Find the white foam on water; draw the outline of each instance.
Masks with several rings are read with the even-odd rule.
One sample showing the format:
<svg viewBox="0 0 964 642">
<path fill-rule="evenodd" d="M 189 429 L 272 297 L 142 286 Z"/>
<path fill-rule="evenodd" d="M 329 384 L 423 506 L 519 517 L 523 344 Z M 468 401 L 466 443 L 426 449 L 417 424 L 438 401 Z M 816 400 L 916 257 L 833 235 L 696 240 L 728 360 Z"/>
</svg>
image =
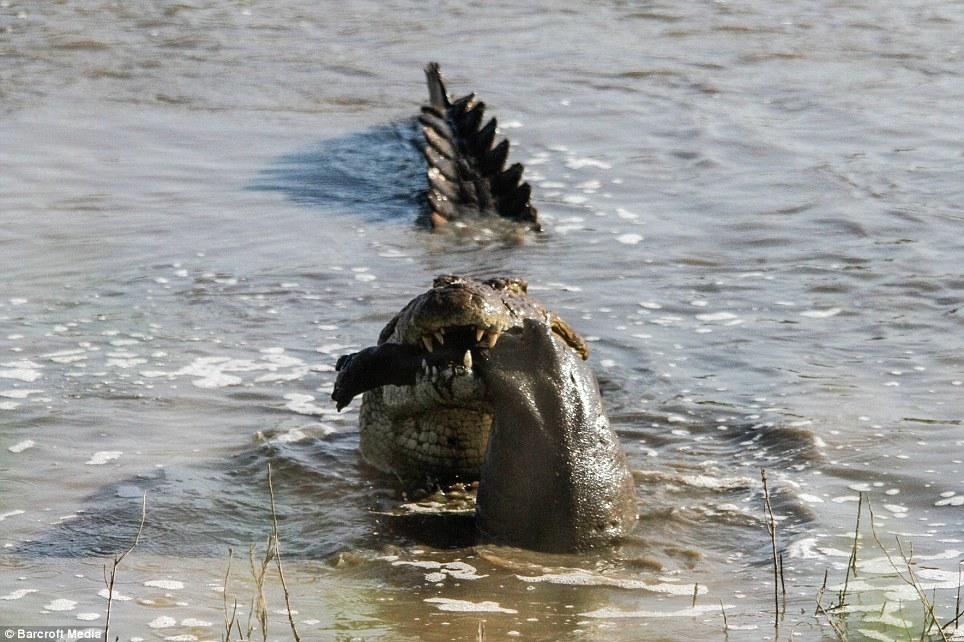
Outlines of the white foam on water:
<svg viewBox="0 0 964 642">
<path fill-rule="evenodd" d="M 93 454 L 89 460 L 84 463 L 87 465 L 104 465 L 111 461 L 118 459 L 123 453 L 122 451 L 98 451 Z"/>
<path fill-rule="evenodd" d="M 662 305 L 658 303 L 654 302 L 640 302 L 636 304 L 644 309 L 653 310 L 658 310 L 662 309 Z"/>
<path fill-rule="evenodd" d="M 1 522 L 10 517 L 20 515 L 25 513 L 25 510 L 15 509 L 17 510 L 12 510 L 4 513 L 0 513 L 0 522 Z"/>
<path fill-rule="evenodd" d="M 147 360 L 142 358 L 112 358 L 107 360 L 106 365 L 109 367 L 114 367 L 124 369 L 128 369 L 148 362 Z"/>
<path fill-rule="evenodd" d="M 632 233 L 628 233 L 626 234 L 622 234 L 615 239 L 620 243 L 628 245 L 635 245 L 641 242 L 644 238 L 643 236 L 638 234 Z"/>
<path fill-rule="evenodd" d="M 21 404 L 17 402 L 9 401 L 0 402 L 0 410 L 14 410 L 20 406 Z"/>
<path fill-rule="evenodd" d="M 159 588 L 167 590 L 180 590 L 184 588 L 184 584 L 182 581 L 174 580 L 150 580 L 144 582 L 144 586 L 149 587 Z"/>
<path fill-rule="evenodd" d="M 810 494 L 803 493 L 798 495 L 798 498 L 802 501 L 809 503 L 822 503 L 825 501 L 818 496 Z"/>
<path fill-rule="evenodd" d="M 0 363 L 0 378 L 19 380 L 30 383 L 42 377 L 41 370 L 42 366 L 31 361 L 27 360 L 16 361 Z"/>
<path fill-rule="evenodd" d="M 462 600 L 437 597 L 435 598 L 425 598 L 424 602 L 432 604 L 436 604 L 439 610 L 453 612 L 471 612 L 473 613 L 484 612 L 516 614 L 518 610 L 502 607 L 496 602 L 491 601 L 473 602 Z"/>
<path fill-rule="evenodd" d="M 119 593 L 115 588 L 112 594 L 109 593 L 107 588 L 103 588 L 98 592 L 98 596 L 107 599 L 110 595 L 111 601 L 129 601 L 134 599 L 130 596 Z"/>
<path fill-rule="evenodd" d="M 314 396 L 300 393 L 288 393 L 283 396 L 289 402 L 284 406 L 289 410 L 298 414 L 309 415 L 326 415 L 337 414 L 337 411 L 333 408 L 319 406 L 314 403 L 315 399 Z"/>
<path fill-rule="evenodd" d="M 160 616 L 149 622 L 147 624 L 148 627 L 154 629 L 167 628 L 172 627 L 177 625 L 177 621 L 173 618 L 168 616 Z"/>
<path fill-rule="evenodd" d="M 61 612 L 64 611 L 70 611 L 75 609 L 77 605 L 76 601 L 61 598 L 53 600 L 49 603 L 43 606 L 44 610 Z"/>
<path fill-rule="evenodd" d="M 15 600 L 21 599 L 27 595 L 38 592 L 37 589 L 19 589 L 5 595 L 0 596 L 0 600 L 10 601 Z"/>
<path fill-rule="evenodd" d="M 295 443 L 307 439 L 308 435 L 300 429 L 294 428 L 271 439 L 271 442 L 276 443 Z"/>
<path fill-rule="evenodd" d="M 587 196 L 572 194 L 568 194 L 563 196 L 562 201 L 568 204 L 585 204 L 588 200 Z"/>
<path fill-rule="evenodd" d="M 843 309 L 836 307 L 832 308 L 820 310 L 816 309 L 802 311 L 798 314 L 804 317 L 818 319 L 823 319 L 835 316 L 841 313 Z"/>
<path fill-rule="evenodd" d="M 329 355 L 337 353 L 347 352 L 358 347 L 356 344 L 349 344 L 329 343 L 316 348 L 315 351 L 324 354 Z"/>
<path fill-rule="evenodd" d="M 694 585 L 686 585 L 664 582 L 650 584 L 639 580 L 624 578 L 615 578 L 580 570 L 568 571 L 570 572 L 545 574 L 538 576 L 529 576 L 515 575 L 518 580 L 529 583 L 546 583 L 573 586 L 608 586 L 631 590 L 642 590 L 670 595 L 689 596 L 694 595 Z M 697 596 L 707 593 L 707 587 L 695 584 Z"/>
<path fill-rule="evenodd" d="M 181 620 L 180 625 L 187 627 L 209 627 L 213 626 L 213 622 L 202 620 L 195 618 L 187 618 Z M 283 610 L 282 614 L 287 614 L 287 612 Z"/>
<path fill-rule="evenodd" d="M 830 499 L 832 502 L 837 503 L 855 502 L 859 502 L 860 499 L 858 495 L 845 495 L 843 496 L 838 496 Z"/>
<path fill-rule="evenodd" d="M 0 397 L 3 397 L 13 399 L 26 399 L 32 394 L 41 394 L 45 391 L 38 389 L 12 389 L 10 390 L 6 390 L 0 391 Z"/>
<path fill-rule="evenodd" d="M 573 169 L 582 169 L 588 167 L 603 169 L 611 169 L 612 165 L 606 162 L 590 158 L 586 158 L 568 157 L 565 162 L 566 167 Z"/>
<path fill-rule="evenodd" d="M 478 575 L 475 567 L 464 562 L 459 561 L 443 563 L 427 560 L 416 560 L 412 561 L 394 560 L 391 566 L 409 566 L 434 571 L 426 575 L 426 580 L 434 583 L 442 580 L 438 579 L 429 579 L 430 577 L 443 579 L 447 576 L 460 580 L 477 580 L 488 576 L 486 575 Z"/>
<path fill-rule="evenodd" d="M 579 614 L 584 617 L 603 619 L 648 618 L 668 618 L 701 616 L 710 613 L 721 613 L 723 608 L 732 609 L 733 605 L 722 606 L 718 604 L 700 605 L 673 611 L 651 611 L 647 610 L 625 611 L 609 607 Z"/>
<path fill-rule="evenodd" d="M 94 621 L 100 618 L 100 614 L 95 612 L 89 613 L 78 613 L 76 616 L 77 619 L 83 621 Z"/>
<path fill-rule="evenodd" d="M 695 315 L 696 319 L 703 322 L 721 322 L 734 320 L 738 319 L 737 315 L 729 312 L 718 312 L 714 313 L 702 313 Z"/>
<path fill-rule="evenodd" d="M 227 357 L 205 357 L 197 358 L 189 365 L 174 371 L 152 370 L 141 371 L 139 375 L 148 378 L 188 376 L 196 379 L 191 383 L 198 388 L 212 389 L 239 385 L 243 383 L 243 379 L 235 373 L 266 371 L 274 373 L 283 368 L 294 367 L 294 371 L 290 373 L 265 375 L 260 381 L 273 381 L 298 379 L 311 370 L 301 359 L 276 352 L 274 349 L 268 349 L 262 361 L 246 359 L 234 359 Z"/>
<path fill-rule="evenodd" d="M 31 439 L 27 439 L 19 442 L 8 447 L 8 451 L 15 454 L 18 454 L 22 452 L 35 446 L 35 442 Z"/>
<path fill-rule="evenodd" d="M 817 545 L 819 540 L 815 537 L 810 537 L 797 540 L 791 543 L 787 548 L 790 559 L 818 559 L 824 557 Z"/>
</svg>

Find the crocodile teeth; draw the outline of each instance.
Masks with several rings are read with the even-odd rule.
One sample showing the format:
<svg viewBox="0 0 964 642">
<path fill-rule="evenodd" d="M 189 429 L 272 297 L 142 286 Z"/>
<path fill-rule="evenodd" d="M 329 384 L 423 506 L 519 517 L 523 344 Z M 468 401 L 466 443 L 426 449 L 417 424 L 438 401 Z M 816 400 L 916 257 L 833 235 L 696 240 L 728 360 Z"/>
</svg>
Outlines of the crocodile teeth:
<svg viewBox="0 0 964 642">
<path fill-rule="evenodd" d="M 463 364 L 465 368 L 471 370 L 473 365 L 471 351 L 467 350 L 466 351 L 463 356 Z"/>
<path fill-rule="evenodd" d="M 444 331 L 441 329 L 434 331 L 434 336 L 440 345 L 444 345 Z"/>
<path fill-rule="evenodd" d="M 486 346 L 489 348 L 493 348 L 496 344 L 500 336 L 498 332 L 490 332 L 486 334 Z"/>
<path fill-rule="evenodd" d="M 476 333 L 476 343 L 480 343 L 482 339 L 485 334 L 485 329 L 481 327 L 477 327 L 475 331 Z"/>
<path fill-rule="evenodd" d="M 431 335 L 423 335 L 421 338 L 423 344 L 427 351 L 431 353 L 434 349 L 433 344 L 433 340 Z"/>
</svg>

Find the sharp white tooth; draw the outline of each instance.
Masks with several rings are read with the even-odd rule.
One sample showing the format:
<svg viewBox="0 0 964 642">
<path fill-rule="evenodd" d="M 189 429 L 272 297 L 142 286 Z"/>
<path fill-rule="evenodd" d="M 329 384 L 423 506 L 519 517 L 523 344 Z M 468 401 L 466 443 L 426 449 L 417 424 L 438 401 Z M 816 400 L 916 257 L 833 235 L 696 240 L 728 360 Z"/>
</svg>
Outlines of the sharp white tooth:
<svg viewBox="0 0 964 642">
<path fill-rule="evenodd" d="M 463 356 L 463 364 L 465 368 L 471 370 L 473 365 L 471 351 L 467 350 Z"/>
<path fill-rule="evenodd" d="M 434 382 L 437 379 L 439 374 L 439 370 L 437 366 L 432 366 L 431 371 L 431 377 Z"/>
<path fill-rule="evenodd" d="M 421 371 L 423 375 L 427 374 L 428 372 L 428 364 L 426 360 L 422 358 L 421 367 Z"/>
<path fill-rule="evenodd" d="M 444 345 L 444 332 L 442 329 L 438 329 L 440 330 L 435 331 L 434 336 L 440 345 Z"/>
<path fill-rule="evenodd" d="M 485 334 L 485 329 L 481 327 L 477 327 L 475 333 L 476 331 L 476 343 L 480 343 L 482 339 Z"/>
<path fill-rule="evenodd" d="M 432 336 L 430 335 L 422 335 L 422 342 L 427 351 L 431 353 L 434 350 Z"/>
<path fill-rule="evenodd" d="M 498 332 L 491 332 L 486 334 L 486 344 L 488 348 L 493 348 L 496 344 L 500 336 Z"/>
</svg>

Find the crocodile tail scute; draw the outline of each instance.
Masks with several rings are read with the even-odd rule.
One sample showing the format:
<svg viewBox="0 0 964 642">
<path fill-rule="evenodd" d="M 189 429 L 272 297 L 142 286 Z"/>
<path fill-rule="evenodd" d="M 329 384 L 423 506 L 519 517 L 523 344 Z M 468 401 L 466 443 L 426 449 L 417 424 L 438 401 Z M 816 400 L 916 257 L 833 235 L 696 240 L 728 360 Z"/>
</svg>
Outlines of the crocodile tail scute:
<svg viewBox="0 0 964 642">
<path fill-rule="evenodd" d="M 428 164 L 428 198 L 432 225 L 437 226 L 458 218 L 464 212 L 491 212 L 538 229 L 537 210 L 531 203 L 531 186 L 522 180 L 523 166 L 517 163 L 505 168 L 510 146 L 508 139 L 496 140 L 497 121 L 494 117 L 484 123 L 485 103 L 476 99 L 474 92 L 453 101 L 448 95 L 437 62 L 425 66 L 429 100 L 422 108 L 419 120 L 425 139 L 424 154 Z"/>
</svg>

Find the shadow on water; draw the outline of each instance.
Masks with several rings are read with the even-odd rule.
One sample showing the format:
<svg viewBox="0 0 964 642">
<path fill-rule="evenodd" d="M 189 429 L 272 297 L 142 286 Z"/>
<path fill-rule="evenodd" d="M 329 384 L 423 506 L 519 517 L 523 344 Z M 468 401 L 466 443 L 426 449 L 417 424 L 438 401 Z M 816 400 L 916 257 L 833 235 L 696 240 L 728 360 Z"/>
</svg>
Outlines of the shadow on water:
<svg viewBox="0 0 964 642">
<path fill-rule="evenodd" d="M 413 220 L 424 214 L 425 200 L 425 164 L 420 148 L 420 137 L 416 121 L 412 119 L 373 127 L 363 131 L 320 142 L 310 148 L 280 157 L 269 168 L 262 170 L 248 189 L 259 191 L 280 192 L 292 201 L 330 213 L 343 212 L 358 214 L 372 220 Z"/>
<path fill-rule="evenodd" d="M 146 522 L 137 548 L 162 555 L 222 557 L 229 546 L 241 551 L 254 543 L 263 543 L 271 530 L 272 519 L 266 469 L 271 465 L 280 537 L 294 557 L 319 560 L 349 549 L 376 549 L 387 542 L 414 541 L 442 548 L 462 547 L 474 543 L 474 520 L 400 520 L 383 518 L 384 512 L 402 502 L 393 480 L 366 469 L 357 456 L 357 434 L 334 434 L 287 443 L 268 436 L 235 455 L 194 467 L 158 469 L 107 485 L 85 498 L 84 508 L 71 517 L 53 523 L 40 538 L 23 542 L 18 552 L 26 555 L 60 557 L 110 556 L 127 547 L 134 537 L 141 520 L 143 496 L 147 495 Z"/>
<path fill-rule="evenodd" d="M 85 507 L 76 517 L 54 524 L 42 538 L 24 543 L 22 553 L 45 556 L 72 557 L 112 554 L 130 544 L 140 522 L 142 498 L 147 493 L 147 518 L 138 548 L 157 553 L 175 555 L 222 556 L 228 546 L 243 548 L 254 542 L 263 542 L 271 528 L 270 496 L 267 485 L 267 465 L 271 464 L 281 536 L 306 558 L 321 558 L 336 552 L 370 529 L 366 503 L 379 494 L 390 494 L 390 487 L 380 488 L 357 470 L 357 434 L 335 434 L 286 444 L 264 439 L 235 455 L 195 467 L 156 470 L 103 487 L 85 500 Z"/>
</svg>

